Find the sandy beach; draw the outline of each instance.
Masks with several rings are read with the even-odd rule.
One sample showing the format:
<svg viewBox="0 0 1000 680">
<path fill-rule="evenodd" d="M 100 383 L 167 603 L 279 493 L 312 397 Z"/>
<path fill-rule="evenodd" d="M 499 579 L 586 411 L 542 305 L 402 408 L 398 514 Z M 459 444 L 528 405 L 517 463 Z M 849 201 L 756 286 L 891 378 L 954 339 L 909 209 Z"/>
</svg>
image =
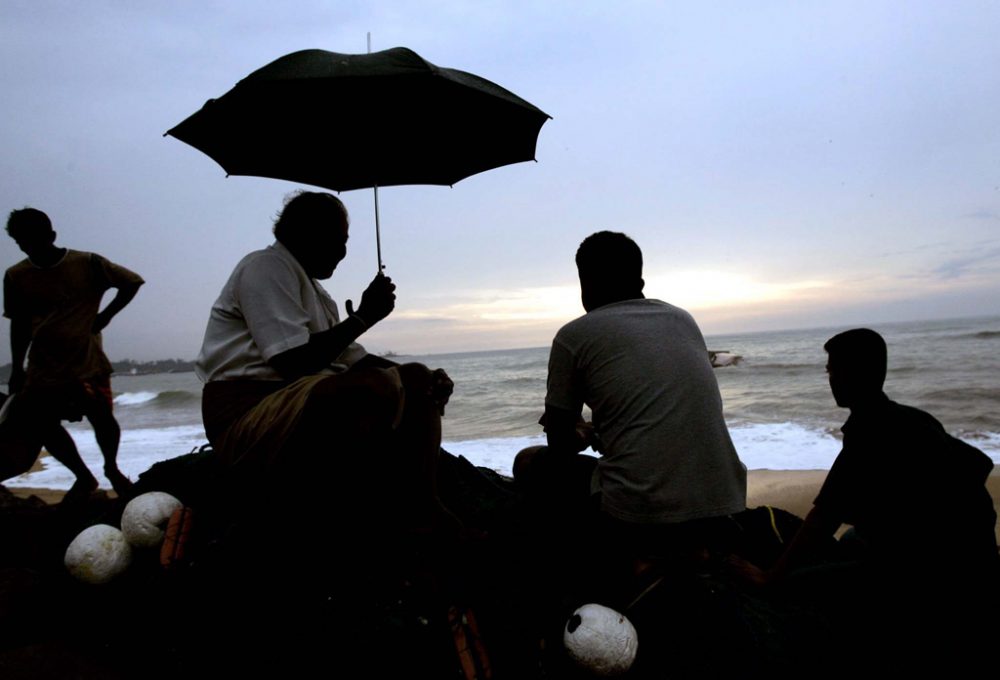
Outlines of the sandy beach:
<svg viewBox="0 0 1000 680">
<path fill-rule="evenodd" d="M 782 508 L 802 517 L 808 513 L 823 481 L 827 474 L 826 470 L 783 471 L 777 470 L 751 470 L 748 475 L 747 506 L 751 508 L 762 505 L 769 505 Z M 992 498 L 995 511 L 1000 515 L 1000 470 L 994 469 L 987 481 L 987 488 Z M 1000 543 L 1000 522 L 993 528 Z"/>
</svg>

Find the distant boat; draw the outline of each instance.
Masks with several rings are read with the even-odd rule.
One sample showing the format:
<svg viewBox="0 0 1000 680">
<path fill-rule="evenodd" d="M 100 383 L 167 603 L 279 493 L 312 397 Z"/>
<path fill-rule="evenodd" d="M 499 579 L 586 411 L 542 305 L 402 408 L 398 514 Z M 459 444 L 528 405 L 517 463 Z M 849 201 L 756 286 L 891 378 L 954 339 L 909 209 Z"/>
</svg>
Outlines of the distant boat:
<svg viewBox="0 0 1000 680">
<path fill-rule="evenodd" d="M 715 368 L 727 367 L 737 365 L 743 358 L 742 356 L 728 351 L 710 350 L 708 352 L 711 364 Z"/>
</svg>

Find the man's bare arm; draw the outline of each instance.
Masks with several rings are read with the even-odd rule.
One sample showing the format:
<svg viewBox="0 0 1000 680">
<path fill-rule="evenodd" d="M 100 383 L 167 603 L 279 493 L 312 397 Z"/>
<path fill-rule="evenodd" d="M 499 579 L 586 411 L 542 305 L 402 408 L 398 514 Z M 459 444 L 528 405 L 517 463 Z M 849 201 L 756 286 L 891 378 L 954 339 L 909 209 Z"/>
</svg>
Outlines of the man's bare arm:
<svg viewBox="0 0 1000 680">
<path fill-rule="evenodd" d="M 328 330 L 311 334 L 308 343 L 285 351 L 271 358 L 268 363 L 286 379 L 291 380 L 307 375 L 316 373 L 328 366 L 355 340 L 367 329 L 367 325 L 357 316 L 351 316 Z"/>
<path fill-rule="evenodd" d="M 8 388 L 11 394 L 18 392 L 23 386 L 25 378 L 24 362 L 31 339 L 31 325 L 28 319 L 15 317 L 11 319 L 10 337 L 12 360 L 12 368 Z"/>
<path fill-rule="evenodd" d="M 308 342 L 304 345 L 287 350 L 271 358 L 268 362 L 285 378 L 291 380 L 317 372 L 328 366 L 353 342 L 371 327 L 390 314 L 395 304 L 394 285 L 389 277 L 378 274 L 362 295 L 361 303 L 355 312 L 349 300 L 347 306 L 349 317 L 328 330 L 311 334 Z"/>
<path fill-rule="evenodd" d="M 137 293 L 143 282 L 135 282 L 118 286 L 116 294 L 109 304 L 96 315 L 92 331 L 94 333 L 98 333 L 102 331 L 118 313 L 128 305 Z"/>
<path fill-rule="evenodd" d="M 832 536 L 841 525 L 840 519 L 819 507 L 815 505 L 810 512 L 787 548 L 769 572 L 769 580 L 776 580 L 784 577 L 790 569 L 800 565 L 805 559 L 814 554 L 821 543 Z"/>
<path fill-rule="evenodd" d="M 765 571 L 742 559 L 734 556 L 730 558 L 730 565 L 741 579 L 759 585 L 766 585 L 779 582 L 794 568 L 802 564 L 805 559 L 816 552 L 819 545 L 832 536 L 842 523 L 838 518 L 818 507 L 814 506 L 786 549 L 772 567 Z"/>
<path fill-rule="evenodd" d="M 547 436 L 547 442 L 550 450 L 568 454 L 580 453 L 593 443 L 594 439 L 592 425 L 584 422 L 580 413 L 546 405 L 545 413 L 541 421 Z"/>
</svg>

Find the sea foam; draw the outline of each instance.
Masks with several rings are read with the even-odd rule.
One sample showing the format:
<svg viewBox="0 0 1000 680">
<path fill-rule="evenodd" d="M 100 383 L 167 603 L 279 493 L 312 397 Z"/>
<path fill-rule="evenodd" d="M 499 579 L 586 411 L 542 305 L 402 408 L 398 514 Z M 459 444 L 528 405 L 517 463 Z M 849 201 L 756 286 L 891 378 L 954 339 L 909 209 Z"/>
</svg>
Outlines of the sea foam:
<svg viewBox="0 0 1000 680">
<path fill-rule="evenodd" d="M 114 397 L 113 403 L 117 406 L 135 406 L 149 402 L 157 398 L 160 393 L 148 391 L 141 391 L 139 392 L 128 392 L 122 393 Z"/>
<path fill-rule="evenodd" d="M 762 423 L 731 427 L 730 433 L 739 456 L 748 469 L 800 470 L 829 469 L 841 447 L 840 440 L 827 431 L 786 422 L 782 423 Z M 133 480 L 155 463 L 187 453 L 206 443 L 203 427 L 198 426 L 179 426 L 164 428 L 123 430 L 118 463 L 123 472 Z M 443 448 L 453 454 L 463 456 L 476 465 L 489 468 L 510 476 L 515 455 L 523 448 L 545 443 L 544 435 L 490 438 L 443 442 Z M 68 489 L 74 480 L 72 474 L 50 456 L 42 459 L 43 469 L 4 482 L 6 486 Z M 98 475 L 102 488 L 111 488 L 99 473 L 102 468 L 102 458 L 91 430 L 85 426 L 73 426 L 70 431 L 88 467 Z M 1000 463 L 1000 434 L 991 433 L 986 436 L 971 442 L 990 456 L 995 463 Z M 309 470 L 302 470 L 303 475 L 309 474 Z"/>
</svg>

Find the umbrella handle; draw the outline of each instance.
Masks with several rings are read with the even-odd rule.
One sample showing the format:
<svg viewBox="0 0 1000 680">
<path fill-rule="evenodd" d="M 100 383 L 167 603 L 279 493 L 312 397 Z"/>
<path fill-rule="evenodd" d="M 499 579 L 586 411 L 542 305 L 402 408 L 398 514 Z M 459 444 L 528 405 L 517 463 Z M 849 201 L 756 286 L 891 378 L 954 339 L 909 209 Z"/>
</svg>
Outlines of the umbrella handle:
<svg viewBox="0 0 1000 680">
<path fill-rule="evenodd" d="M 377 258 L 378 273 L 381 273 L 385 267 L 382 260 L 381 250 L 380 227 L 378 193 L 378 188 L 377 185 L 373 187 L 374 193 L 376 232 Z"/>
</svg>

